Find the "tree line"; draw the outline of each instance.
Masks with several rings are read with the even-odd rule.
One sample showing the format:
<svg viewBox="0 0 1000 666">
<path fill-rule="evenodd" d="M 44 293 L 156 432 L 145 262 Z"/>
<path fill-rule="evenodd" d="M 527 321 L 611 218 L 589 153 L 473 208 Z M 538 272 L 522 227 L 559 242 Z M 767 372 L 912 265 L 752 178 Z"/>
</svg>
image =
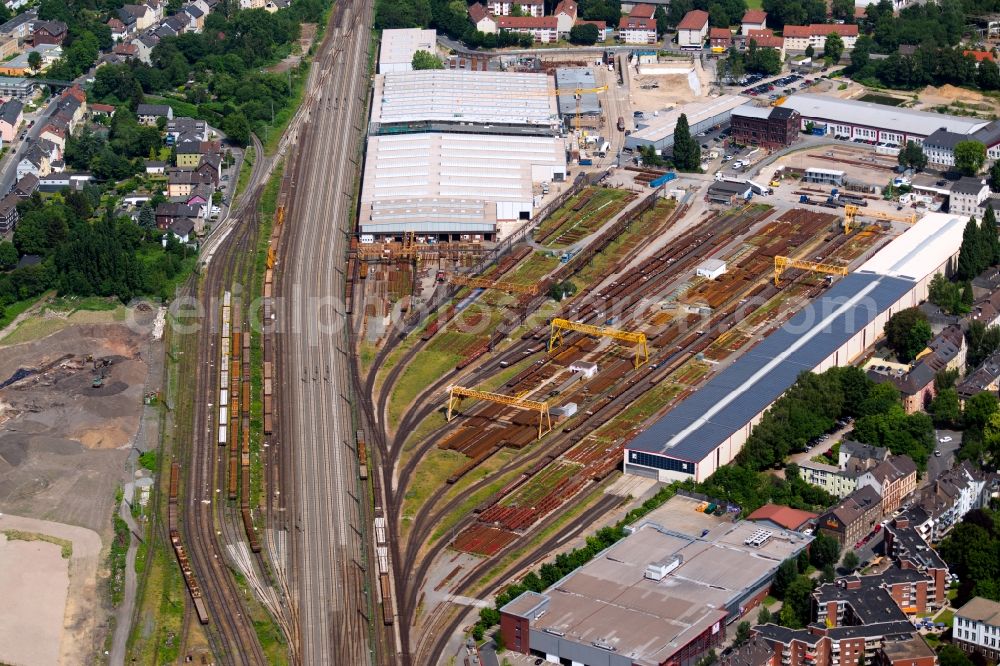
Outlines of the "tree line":
<svg viewBox="0 0 1000 666">
<path fill-rule="evenodd" d="M 976 595 L 1000 602 L 1000 513 L 991 507 L 971 511 L 964 518 L 940 544 L 938 550 L 948 564 L 950 571 L 958 576 L 960 583 L 953 606 L 960 606 Z"/>
</svg>

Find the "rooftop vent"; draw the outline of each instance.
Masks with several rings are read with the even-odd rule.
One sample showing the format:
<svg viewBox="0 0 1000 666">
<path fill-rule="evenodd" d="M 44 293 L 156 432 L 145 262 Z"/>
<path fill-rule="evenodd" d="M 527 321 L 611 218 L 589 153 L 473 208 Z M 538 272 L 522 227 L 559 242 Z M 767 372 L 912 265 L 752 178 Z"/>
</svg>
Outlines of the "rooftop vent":
<svg viewBox="0 0 1000 666">
<path fill-rule="evenodd" d="M 651 580 L 659 581 L 678 567 L 683 561 L 683 557 L 678 554 L 669 559 L 662 560 L 658 562 L 651 563 L 645 568 L 644 577 Z"/>
<path fill-rule="evenodd" d="M 745 545 L 755 548 L 760 548 L 773 536 L 773 532 L 765 529 L 758 529 L 751 534 L 744 542 Z"/>
</svg>

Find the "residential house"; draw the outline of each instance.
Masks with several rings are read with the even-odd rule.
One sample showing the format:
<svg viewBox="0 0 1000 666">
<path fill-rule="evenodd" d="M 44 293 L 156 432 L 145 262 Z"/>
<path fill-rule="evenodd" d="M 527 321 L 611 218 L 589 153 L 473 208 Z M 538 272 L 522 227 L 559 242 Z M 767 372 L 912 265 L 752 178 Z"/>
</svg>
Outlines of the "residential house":
<svg viewBox="0 0 1000 666">
<path fill-rule="evenodd" d="M 176 144 L 176 159 L 175 166 L 185 168 L 194 169 L 198 167 L 202 160 L 202 156 L 219 151 L 220 143 L 217 141 L 182 141 Z"/>
<path fill-rule="evenodd" d="M 12 18 L 0 26 L 0 39 L 5 42 L 12 38 L 17 40 L 19 44 L 30 41 L 32 27 L 37 19 L 37 9 L 31 9 Z"/>
<path fill-rule="evenodd" d="M 713 51 L 720 52 L 728 50 L 733 44 L 733 34 L 729 28 L 721 27 L 711 28 L 709 34 L 710 45 Z"/>
<path fill-rule="evenodd" d="M 790 52 L 797 51 L 804 51 L 811 45 L 815 51 L 820 52 L 824 48 L 826 39 L 831 34 L 838 34 L 843 41 L 845 50 L 852 50 L 859 34 L 858 26 L 853 24 L 813 24 L 805 26 L 785 25 L 782 31 L 785 41 L 785 49 Z"/>
<path fill-rule="evenodd" d="M 843 440 L 838 450 L 838 465 L 841 470 L 847 470 L 850 463 L 861 463 L 863 469 L 868 469 L 888 459 L 890 454 L 888 448 L 880 447 L 851 440 Z"/>
<path fill-rule="evenodd" d="M 147 65 L 151 65 L 151 53 L 153 49 L 159 41 L 159 38 L 154 35 L 147 35 L 135 39 L 132 43 L 137 47 L 137 59 L 141 62 Z"/>
<path fill-rule="evenodd" d="M 205 121 L 186 117 L 178 117 L 168 120 L 165 129 L 166 138 L 168 142 L 197 141 L 207 141 L 209 137 L 208 130 L 208 125 Z"/>
<path fill-rule="evenodd" d="M 197 185 L 204 184 L 211 185 L 211 179 L 203 174 L 187 169 L 168 168 L 167 172 L 168 184 L 167 196 L 171 198 L 180 197 L 185 197 L 191 194 Z"/>
<path fill-rule="evenodd" d="M 171 202 L 158 204 L 155 210 L 156 224 L 158 229 L 165 230 L 172 224 L 178 220 L 195 218 L 198 214 L 197 207 L 188 205 L 184 203 Z"/>
<path fill-rule="evenodd" d="M 881 611 L 885 612 L 886 603 L 894 607 L 894 611 L 910 616 L 929 612 L 933 607 L 928 602 L 927 592 L 933 581 L 925 574 L 915 569 L 891 566 L 882 573 L 874 575 L 851 575 L 820 586 L 812 593 L 817 623 L 832 627 L 850 625 L 856 620 L 871 620 L 865 616 L 867 609 L 872 607 L 872 602 L 876 600 L 883 605 Z"/>
<path fill-rule="evenodd" d="M 19 101 L 15 99 L 11 99 L 0 105 L 0 142 L 4 143 L 8 143 L 12 141 L 16 138 L 18 129 L 23 121 L 23 104 Z"/>
<path fill-rule="evenodd" d="M 652 18 L 631 15 L 621 17 L 619 24 L 619 28 L 618 37 L 621 42 L 629 44 L 656 44 L 657 38 L 656 21 Z"/>
<path fill-rule="evenodd" d="M 59 21 L 35 21 L 34 23 L 31 37 L 33 46 L 46 45 L 61 45 L 65 39 L 68 33 L 68 28 L 66 23 Z"/>
<path fill-rule="evenodd" d="M 0 199 L 0 234 L 8 237 L 14 229 L 19 219 L 19 214 L 17 209 L 17 205 L 22 199 L 12 192 Z"/>
<path fill-rule="evenodd" d="M 937 542 L 944 538 L 959 521 L 969 512 L 987 503 L 987 484 L 985 476 L 974 468 L 968 460 L 943 472 L 929 484 L 921 489 L 908 509 L 901 514 L 926 542 Z"/>
<path fill-rule="evenodd" d="M 135 32 L 142 32 L 153 26 L 156 22 L 156 18 L 152 9 L 148 6 L 144 4 L 124 4 L 119 15 L 123 12 L 134 18 Z"/>
<path fill-rule="evenodd" d="M 194 170 L 212 179 L 212 184 L 217 187 L 221 179 L 222 171 L 222 157 L 217 153 L 208 153 L 201 156 L 201 160 Z"/>
<path fill-rule="evenodd" d="M 131 13 L 123 7 L 117 10 L 115 19 L 121 23 L 125 39 L 139 32 L 137 26 L 137 20 L 135 15 Z"/>
<path fill-rule="evenodd" d="M 980 321 L 987 327 L 1000 324 L 1000 289 L 996 289 L 988 294 L 975 300 L 968 318 L 971 320 Z"/>
<path fill-rule="evenodd" d="M 170 224 L 169 229 L 170 233 L 182 243 L 187 243 L 189 242 L 194 231 L 195 226 L 193 221 L 189 219 L 179 219 Z M 164 245 L 166 245 L 166 241 L 164 238 Z"/>
<path fill-rule="evenodd" d="M 708 32 L 709 16 L 708 12 L 700 10 L 691 10 L 685 15 L 677 27 L 677 34 L 678 46 L 682 49 L 702 49 Z"/>
<path fill-rule="evenodd" d="M 28 199 L 38 188 L 39 181 L 37 176 L 32 173 L 27 173 L 16 182 L 12 190 L 12 192 L 22 199 Z"/>
<path fill-rule="evenodd" d="M 591 24 L 598 28 L 598 41 L 603 42 L 609 40 L 613 35 L 613 27 L 609 27 L 605 21 L 595 20 L 589 20 L 577 19 L 576 25 Z"/>
<path fill-rule="evenodd" d="M 197 5 L 192 3 L 184 6 L 182 12 L 187 18 L 187 25 L 184 32 L 201 33 L 204 27 L 206 13 L 201 10 Z M 286 0 L 279 0 L 283 2 Z"/>
<path fill-rule="evenodd" d="M 969 139 L 967 135 L 949 131 L 943 127 L 932 133 L 923 140 L 922 147 L 929 165 L 941 167 L 951 167 L 955 166 L 954 155 L 954 148 L 959 142 Z"/>
<path fill-rule="evenodd" d="M 945 602 L 947 589 L 948 569 L 947 565 L 937 552 L 933 550 L 905 516 L 899 515 L 885 526 L 884 547 L 885 553 L 902 568 L 915 569 L 927 575 L 932 580 L 926 588 L 926 604 L 931 608 L 940 608 Z"/>
<path fill-rule="evenodd" d="M 173 110 L 169 105 L 153 104 L 138 104 L 136 112 L 139 124 L 156 127 L 158 118 L 164 117 L 168 121 L 173 118 Z"/>
<path fill-rule="evenodd" d="M 963 403 L 976 394 L 989 391 L 995 394 L 1000 390 L 1000 354 L 994 354 L 986 359 L 978 368 L 967 374 L 965 378 L 955 386 L 960 399 Z"/>
<path fill-rule="evenodd" d="M 145 160 L 145 170 L 148 175 L 164 175 L 167 166 L 167 162 L 149 160 Z"/>
<path fill-rule="evenodd" d="M 767 12 L 760 10 L 752 9 L 745 12 L 742 19 L 741 25 L 742 27 L 741 31 L 743 35 L 748 35 L 751 31 L 758 30 L 763 30 L 767 28 L 766 22 Z"/>
<path fill-rule="evenodd" d="M 843 470 L 836 466 L 811 460 L 806 460 L 799 463 L 800 475 L 804 481 L 822 488 L 827 492 L 839 498 L 846 497 L 856 490 L 858 486 L 857 479 L 864 470 Z"/>
<path fill-rule="evenodd" d="M 949 212 L 966 218 L 980 215 L 983 210 L 983 204 L 990 195 L 990 188 L 984 180 L 972 177 L 963 177 L 952 184 L 949 200 Z"/>
<path fill-rule="evenodd" d="M 556 6 L 552 13 L 557 19 L 557 28 L 560 38 L 567 38 L 578 17 L 578 8 L 576 0 L 562 0 Z"/>
<path fill-rule="evenodd" d="M 119 42 L 123 40 L 130 34 L 124 22 L 119 17 L 114 17 L 108 20 L 107 24 L 111 32 L 112 39 L 116 42 Z"/>
<path fill-rule="evenodd" d="M 65 149 L 67 134 L 64 129 L 53 123 L 47 123 L 39 134 L 39 138 L 49 141 L 54 145 L 56 159 L 62 159 Z"/>
<path fill-rule="evenodd" d="M 858 477 L 858 488 L 871 487 L 882 497 L 882 504 L 881 511 L 882 515 L 889 515 L 895 512 L 916 487 L 917 475 L 917 468 L 912 459 L 906 455 L 891 457 L 871 469 L 866 471 Z"/>
<path fill-rule="evenodd" d="M 41 63 L 39 72 L 46 69 L 62 56 L 62 46 L 51 44 L 39 44 L 9 60 L 0 64 L 0 74 L 5 76 L 22 77 L 35 73 L 30 63 L 30 54 L 35 51 L 41 56 Z"/>
<path fill-rule="evenodd" d="M 866 485 L 857 489 L 820 517 L 817 524 L 819 532 L 837 539 L 842 547 L 855 544 L 868 534 L 881 519 L 882 498 L 873 486 Z"/>
<path fill-rule="evenodd" d="M 544 0 L 489 0 L 486 4 L 491 13 L 496 16 L 507 16 L 511 15 L 515 6 L 519 8 L 522 14 L 529 17 L 540 17 L 544 16 Z"/>
<path fill-rule="evenodd" d="M 65 89 L 61 94 L 55 110 L 50 119 L 50 123 L 61 124 L 71 135 L 84 119 L 87 111 L 86 94 L 79 86 L 74 85 L 70 88 Z"/>
<path fill-rule="evenodd" d="M 814 525 L 818 515 L 810 512 L 774 504 L 766 504 L 749 515 L 746 519 L 766 526 L 800 532 L 810 528 Z"/>
<path fill-rule="evenodd" d="M 152 11 L 154 24 L 163 20 L 166 14 L 167 4 L 168 4 L 167 0 L 143 0 L 142 4 L 148 7 Z M 212 6 L 208 6 L 206 2 L 206 12 L 211 11 Z"/>
<path fill-rule="evenodd" d="M 744 644 L 725 651 L 718 657 L 718 666 L 772 666 L 774 658 L 774 650 L 768 643 L 757 637 L 753 637 Z"/>
<path fill-rule="evenodd" d="M 93 179 L 89 173 L 71 173 L 63 171 L 60 172 L 54 172 L 39 178 L 39 191 L 51 193 L 58 192 L 67 189 L 78 191 Z"/>
<path fill-rule="evenodd" d="M 50 166 L 48 154 L 44 152 L 37 142 L 32 142 L 23 155 L 18 163 L 16 170 L 16 176 L 19 180 L 29 173 L 39 177 L 50 173 Z"/>
<path fill-rule="evenodd" d="M 269 13 L 274 13 L 282 9 L 285 9 L 289 7 L 291 3 L 290 0 L 267 0 L 264 7 L 265 11 Z"/>
<path fill-rule="evenodd" d="M 497 32 L 497 21 L 482 3 L 477 2 L 469 6 L 468 10 L 469 18 L 477 31 L 487 34 L 493 34 Z"/>
<path fill-rule="evenodd" d="M 878 382 L 890 380 L 901 393 L 904 407 L 909 415 L 925 408 L 936 394 L 935 379 L 938 373 L 945 370 L 959 370 L 964 368 L 967 350 L 964 332 L 960 326 L 952 325 L 947 327 L 929 343 L 927 348 L 918 355 L 910 369 L 901 375 L 890 371 L 888 375 L 869 371 L 869 377 Z"/>
<path fill-rule="evenodd" d="M 558 19 L 553 16 L 529 16 L 519 17 L 502 15 L 497 17 L 498 29 L 532 35 L 535 41 L 542 43 L 555 43 L 558 39 Z"/>
<path fill-rule="evenodd" d="M 968 57 L 972 57 L 976 62 L 977 67 L 985 60 L 992 62 L 996 62 L 992 51 L 968 50 L 963 50 L 963 56 Z"/>
<path fill-rule="evenodd" d="M 117 43 L 112 49 L 113 54 L 126 60 L 138 57 L 139 49 L 137 45 L 133 42 L 129 42 L 127 43 Z"/>
<path fill-rule="evenodd" d="M 240 4 L 240 9 L 260 9 L 264 8 L 266 0 L 239 0 Z"/>
<path fill-rule="evenodd" d="M 959 648 L 968 653 L 981 655 L 985 660 L 994 663 L 1000 660 L 1000 603 L 983 597 L 974 597 L 955 612 L 952 624 L 952 640 Z"/>
<path fill-rule="evenodd" d="M 22 101 L 27 101 L 35 95 L 36 89 L 36 82 L 30 79 L 0 76 L 0 99 L 16 99 Z"/>
<path fill-rule="evenodd" d="M 21 46 L 17 39 L 13 37 L 0 37 L 0 58 L 5 60 L 14 56 L 20 51 Z"/>
</svg>

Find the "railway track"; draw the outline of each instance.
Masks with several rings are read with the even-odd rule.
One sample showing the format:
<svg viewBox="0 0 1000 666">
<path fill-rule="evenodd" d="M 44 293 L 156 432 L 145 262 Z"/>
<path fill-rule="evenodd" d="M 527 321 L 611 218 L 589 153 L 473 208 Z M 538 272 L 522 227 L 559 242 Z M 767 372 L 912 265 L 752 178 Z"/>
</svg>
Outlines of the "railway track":
<svg viewBox="0 0 1000 666">
<path fill-rule="evenodd" d="M 186 500 L 182 505 L 181 534 L 195 572 L 200 579 L 208 625 L 207 632 L 213 651 L 220 663 L 253 665 L 267 663 L 263 651 L 247 615 L 243 612 L 240 592 L 226 565 L 225 541 L 217 532 L 218 521 L 225 523 L 224 509 L 217 500 L 216 489 L 225 488 L 226 472 L 225 457 L 219 454 L 213 408 L 218 392 L 216 366 L 219 356 L 217 323 L 222 292 L 231 285 L 245 283 L 252 267 L 253 245 L 259 223 L 257 209 L 268 164 L 259 141 L 253 137 L 258 158 L 253 167 L 246 194 L 232 215 L 240 221 L 218 247 L 213 260 L 206 266 L 201 287 L 189 286 L 187 295 L 197 298 L 208 318 L 199 323 L 204 330 L 187 334 L 197 336 L 196 353 L 185 356 L 182 376 L 195 376 L 195 407 L 189 433 L 179 433 L 178 441 L 191 441 L 191 449 L 183 459 L 186 467 Z"/>
</svg>

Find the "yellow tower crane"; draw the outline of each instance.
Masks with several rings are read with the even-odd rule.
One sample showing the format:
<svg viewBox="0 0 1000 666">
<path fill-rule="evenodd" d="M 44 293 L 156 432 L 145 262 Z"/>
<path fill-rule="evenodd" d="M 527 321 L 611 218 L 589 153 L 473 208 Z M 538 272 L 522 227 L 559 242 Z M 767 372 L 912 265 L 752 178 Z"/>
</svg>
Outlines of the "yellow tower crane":
<svg viewBox="0 0 1000 666">
<path fill-rule="evenodd" d="M 525 284 L 493 280 L 486 278 L 482 278 L 462 276 L 451 274 L 447 281 L 457 285 L 483 289 L 492 289 L 514 293 L 537 295 L 539 288 L 537 284 Z"/>
<path fill-rule="evenodd" d="M 775 286 L 780 286 L 780 276 L 789 268 L 825 273 L 831 275 L 837 275 L 846 276 L 848 272 L 847 267 L 838 265 L 799 260 L 783 256 L 775 256 L 774 261 L 774 282 Z"/>
<path fill-rule="evenodd" d="M 530 95 L 537 95 L 556 96 L 572 94 L 574 96 L 576 104 L 576 109 L 574 125 L 576 130 L 579 131 L 581 122 L 581 113 L 582 95 L 590 93 L 601 93 L 608 90 L 608 86 L 602 86 L 593 88 L 556 88 L 542 92 L 536 92 L 530 91 L 523 94 Z"/>
<path fill-rule="evenodd" d="M 848 204 L 845 206 L 844 221 L 844 228 L 845 234 L 849 234 L 852 229 L 856 227 L 856 218 L 860 216 L 881 220 L 896 221 L 913 224 L 917 221 L 917 216 L 915 212 L 907 215 L 888 213 L 873 210 L 871 211 L 862 211 L 858 205 Z"/>
<path fill-rule="evenodd" d="M 550 352 L 562 343 L 562 331 L 567 330 L 580 332 L 589 335 L 609 338 L 625 342 L 630 342 L 636 345 L 635 356 L 635 367 L 638 369 L 642 362 L 648 361 L 648 354 L 647 339 L 644 333 L 624 331 L 608 327 L 594 326 L 577 322 L 572 322 L 566 319 L 554 318 L 551 323 L 551 329 L 549 347 Z"/>
<path fill-rule="evenodd" d="M 511 396 L 455 386 L 450 386 L 446 420 L 450 422 L 454 408 L 461 399 L 467 397 L 513 407 L 526 410 L 537 411 L 539 415 L 538 438 L 551 431 L 551 420 L 548 403 L 543 401 L 530 400 L 520 396 Z"/>
</svg>

